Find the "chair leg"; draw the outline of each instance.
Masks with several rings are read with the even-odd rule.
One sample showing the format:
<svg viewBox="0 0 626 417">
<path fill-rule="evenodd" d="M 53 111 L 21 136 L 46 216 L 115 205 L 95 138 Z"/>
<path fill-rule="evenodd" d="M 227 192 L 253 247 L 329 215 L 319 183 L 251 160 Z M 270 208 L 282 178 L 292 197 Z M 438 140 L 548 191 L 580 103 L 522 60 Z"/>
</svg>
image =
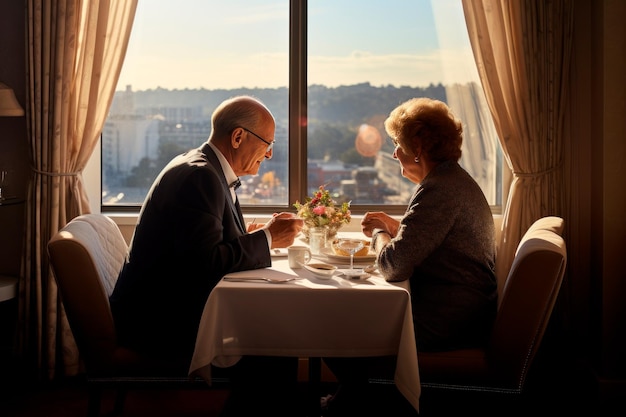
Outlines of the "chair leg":
<svg viewBox="0 0 626 417">
<path fill-rule="evenodd" d="M 89 395 L 88 393 L 88 404 L 87 417 L 98 417 L 99 415 L 101 403 L 102 392 L 100 388 L 92 386 L 88 388 Z"/>
<path fill-rule="evenodd" d="M 321 396 L 321 357 L 309 357 L 308 360 L 309 371 L 308 392 L 307 398 L 309 403 L 307 409 L 311 416 L 317 415 L 321 415 L 321 404 L 320 400 Z"/>
<path fill-rule="evenodd" d="M 114 415 L 116 416 L 120 416 L 122 415 L 127 392 L 125 389 L 119 388 L 116 393 L 114 408 Z"/>
</svg>

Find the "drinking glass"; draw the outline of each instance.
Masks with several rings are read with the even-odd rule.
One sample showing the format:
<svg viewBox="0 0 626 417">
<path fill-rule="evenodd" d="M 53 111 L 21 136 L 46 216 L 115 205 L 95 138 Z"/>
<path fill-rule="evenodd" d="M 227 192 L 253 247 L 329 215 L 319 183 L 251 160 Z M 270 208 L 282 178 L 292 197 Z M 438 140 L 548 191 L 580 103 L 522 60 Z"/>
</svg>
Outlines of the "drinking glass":
<svg viewBox="0 0 626 417">
<path fill-rule="evenodd" d="M 327 238 L 327 229 L 324 227 L 314 227 L 309 229 L 309 245 L 312 253 L 316 255 L 321 254 L 323 250 L 326 246 Z"/>
<path fill-rule="evenodd" d="M 347 275 L 357 275 L 361 273 L 361 270 L 355 270 L 353 266 L 353 262 L 354 254 L 360 250 L 364 247 L 364 243 L 362 239 L 352 239 L 342 238 L 338 240 L 337 247 L 342 250 L 347 251 L 350 255 L 350 269 L 344 273 Z"/>
</svg>

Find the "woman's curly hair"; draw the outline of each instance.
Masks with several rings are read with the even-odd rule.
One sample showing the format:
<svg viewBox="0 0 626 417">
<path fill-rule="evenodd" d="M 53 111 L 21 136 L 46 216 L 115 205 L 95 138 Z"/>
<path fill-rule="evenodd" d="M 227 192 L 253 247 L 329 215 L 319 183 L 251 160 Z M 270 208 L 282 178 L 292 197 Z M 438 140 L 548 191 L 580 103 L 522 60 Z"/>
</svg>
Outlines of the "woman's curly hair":
<svg viewBox="0 0 626 417">
<path fill-rule="evenodd" d="M 437 163 L 449 160 L 459 161 L 461 155 L 461 151 L 463 127 L 461 121 L 457 119 L 446 104 L 440 101 L 427 98 L 413 98 L 401 104 L 392 111 L 384 123 L 386 131 L 395 143 L 399 145 L 406 154 L 416 156 L 415 150 L 420 144 L 422 152 L 426 154 L 431 161 Z"/>
</svg>

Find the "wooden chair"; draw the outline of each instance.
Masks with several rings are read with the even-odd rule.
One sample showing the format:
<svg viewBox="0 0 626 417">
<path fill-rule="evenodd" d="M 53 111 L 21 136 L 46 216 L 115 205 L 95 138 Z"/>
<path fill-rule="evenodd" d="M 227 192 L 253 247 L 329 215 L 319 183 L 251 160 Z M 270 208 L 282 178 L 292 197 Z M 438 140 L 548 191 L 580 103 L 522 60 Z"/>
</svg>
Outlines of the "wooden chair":
<svg viewBox="0 0 626 417">
<path fill-rule="evenodd" d="M 523 390 L 528 372 L 540 346 L 562 283 L 567 262 L 566 246 L 562 237 L 563 219 L 551 216 L 539 219 L 529 228 L 519 243 L 514 260 L 505 282 L 501 289 L 497 316 L 488 346 L 484 349 L 467 349 L 445 352 L 419 354 L 419 364 L 422 387 L 462 391 L 481 391 L 520 394 Z"/>
<path fill-rule="evenodd" d="M 109 218 L 100 214 L 88 214 L 74 218 L 48 241 L 48 250 L 50 261 L 67 317 L 85 367 L 89 393 L 88 416 L 99 416 L 102 391 L 105 387 L 117 390 L 114 413 L 122 413 L 126 391 L 130 389 L 186 387 L 185 388 L 209 387 L 204 381 L 190 379 L 187 374 L 189 364 L 174 363 L 142 357 L 138 353 L 118 345 L 114 323 L 109 304 L 109 297 L 114 288 L 119 273 L 126 259 L 128 247 L 117 225 Z M 213 378 L 213 386 L 220 387 L 228 385 L 228 379 Z"/>
</svg>

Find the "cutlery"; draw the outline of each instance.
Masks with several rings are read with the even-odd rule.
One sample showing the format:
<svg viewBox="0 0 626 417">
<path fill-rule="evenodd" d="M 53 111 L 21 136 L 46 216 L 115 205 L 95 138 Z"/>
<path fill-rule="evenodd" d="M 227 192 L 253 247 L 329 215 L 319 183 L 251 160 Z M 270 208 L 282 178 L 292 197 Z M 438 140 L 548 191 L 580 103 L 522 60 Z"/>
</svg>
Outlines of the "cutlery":
<svg viewBox="0 0 626 417">
<path fill-rule="evenodd" d="M 296 280 L 296 277 L 279 278 L 263 277 L 237 277 L 225 276 L 223 279 L 227 281 L 235 282 L 238 281 L 242 282 L 243 281 L 264 281 L 277 284 L 284 283 Z"/>
</svg>

